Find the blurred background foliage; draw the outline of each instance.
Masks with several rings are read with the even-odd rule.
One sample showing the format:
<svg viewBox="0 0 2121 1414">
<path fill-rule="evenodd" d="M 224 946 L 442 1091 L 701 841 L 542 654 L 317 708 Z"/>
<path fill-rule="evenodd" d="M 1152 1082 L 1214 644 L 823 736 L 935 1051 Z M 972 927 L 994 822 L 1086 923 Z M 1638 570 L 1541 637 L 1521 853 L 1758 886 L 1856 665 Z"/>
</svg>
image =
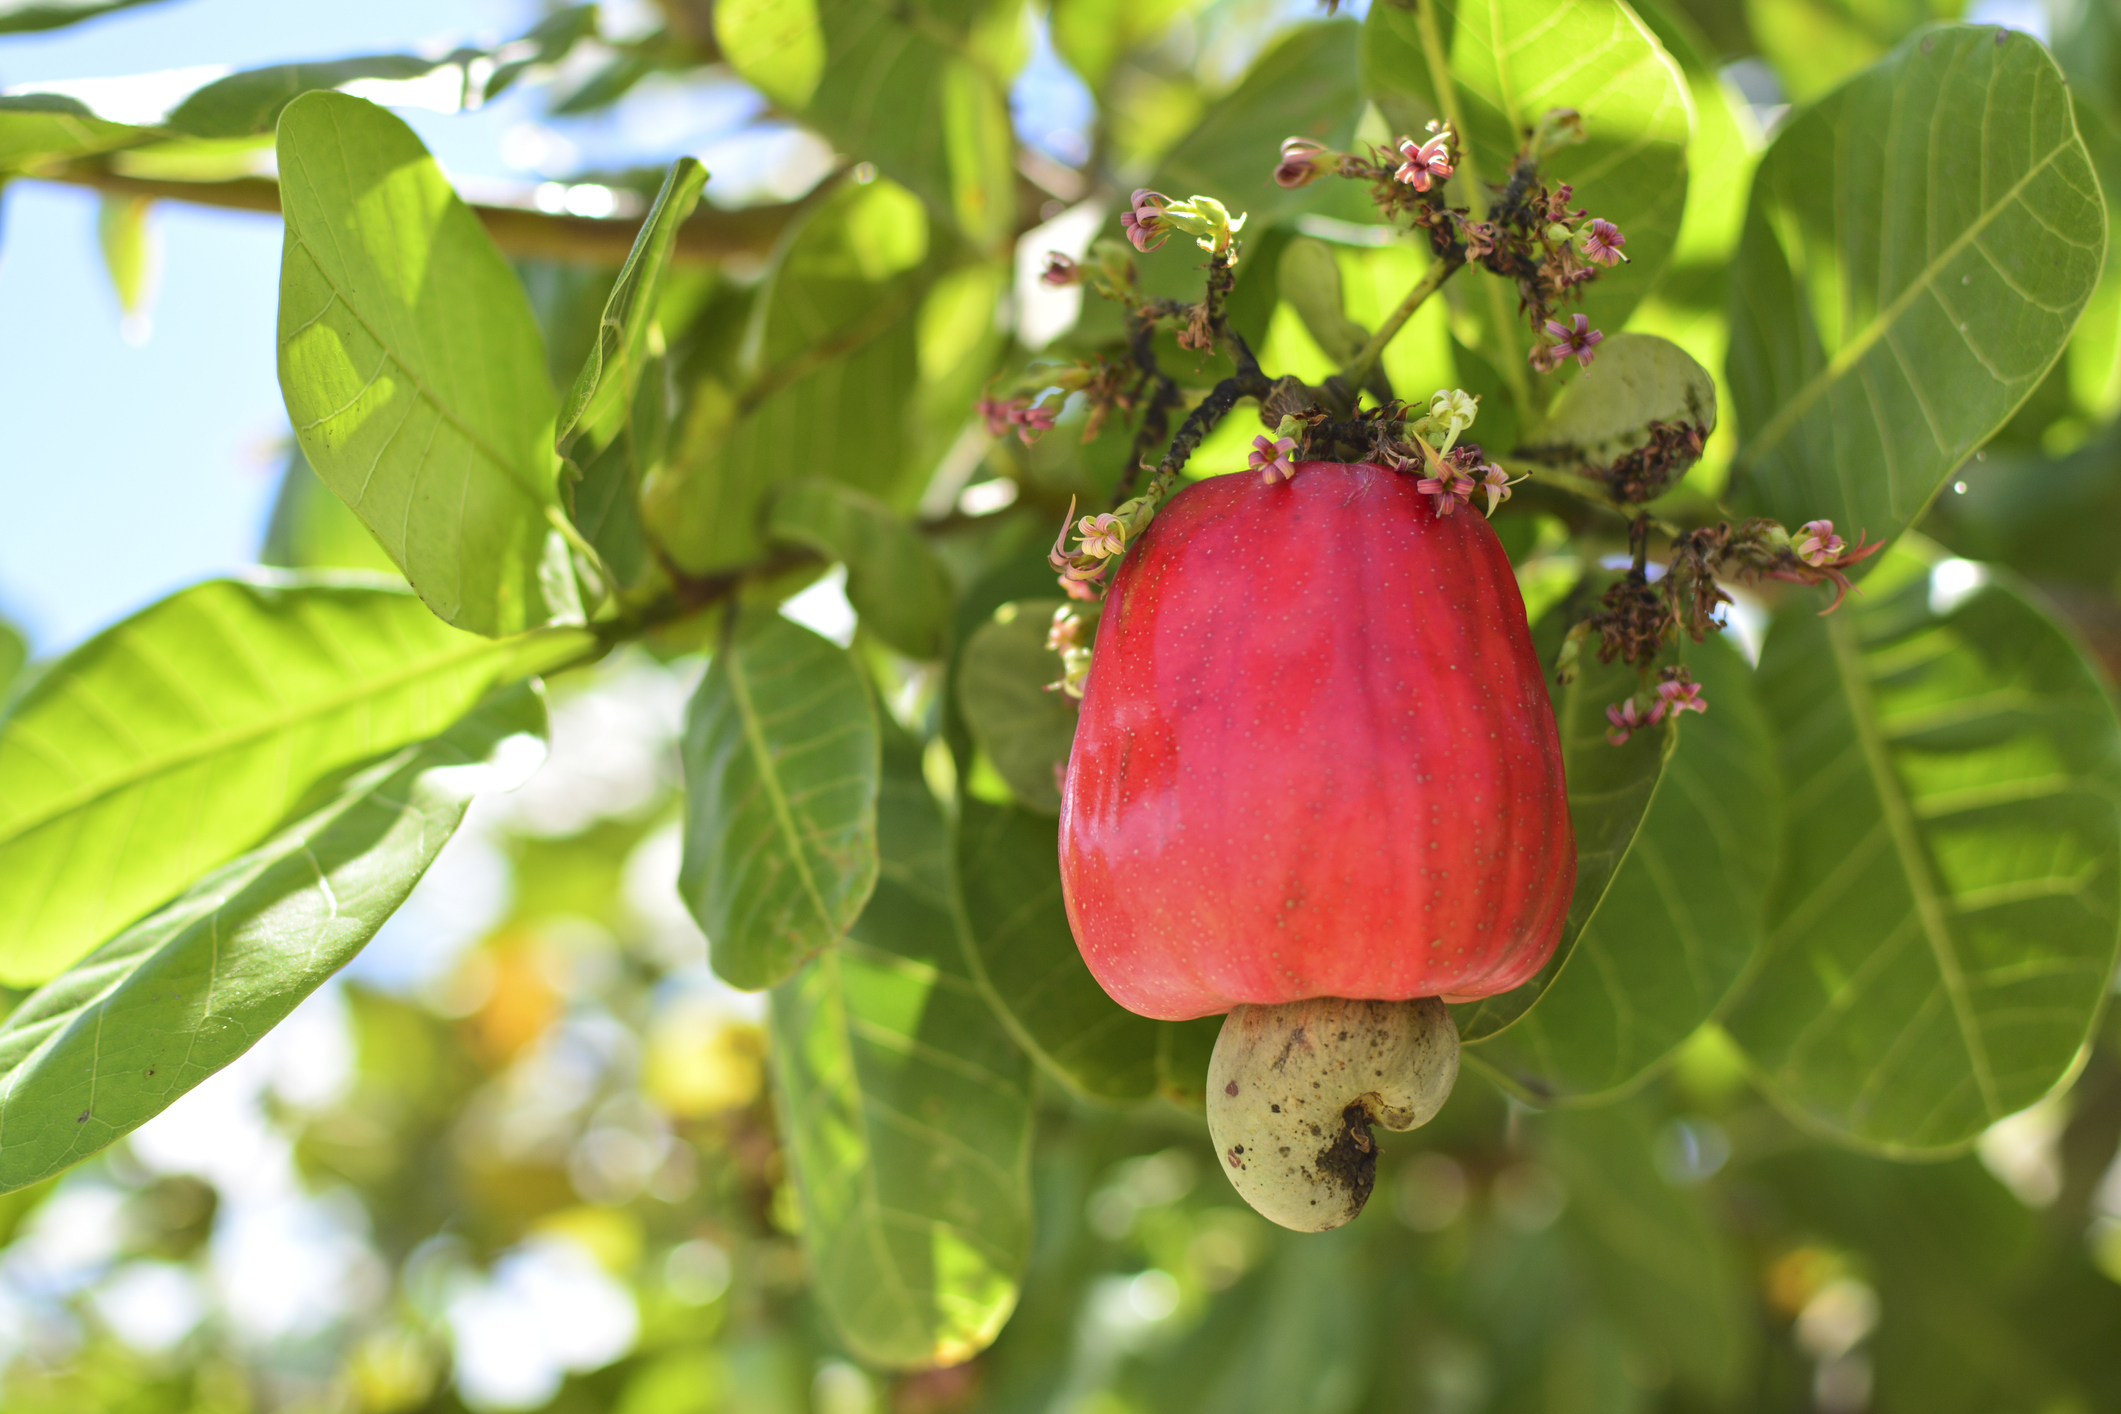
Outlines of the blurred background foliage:
<svg viewBox="0 0 2121 1414">
<path fill-rule="evenodd" d="M 1539 1114 L 1471 1076 L 1434 1126 L 1387 1143 L 1371 1208 L 1346 1230 L 1301 1238 L 1259 1220 L 1210 1169 L 1198 1117 L 1167 1099 L 1107 1108 L 1045 1082 L 1038 1090 L 1034 1247 L 1018 1311 L 993 1347 L 964 1366 L 903 1377 L 867 1372 L 838 1345 L 807 1293 L 797 1205 L 767 1089 L 763 1006 L 707 972 L 704 941 L 677 902 L 677 731 L 701 663 L 683 630 L 554 684 L 553 759 L 521 792 L 482 802 L 410 904 L 352 969 L 230 1069 L 94 1162 L 0 1201 L 0 1407 L 11 1412 L 554 1410 L 629 1414 L 1104 1414 L 1863 1409 L 2087 1414 L 2121 1405 L 2121 1032 L 2110 1015 L 2073 1091 L 1990 1130 L 1972 1155 L 1900 1166 L 1818 1143 L 1760 1097 L 1720 1029 L 1701 1029 L 1666 1071 L 1613 1105 Z M 743 94 L 750 178 L 708 188 L 717 209 L 661 297 L 668 367 L 689 393 L 674 440 L 735 460 L 800 443 L 807 457 L 899 512 L 920 512 L 959 592 L 959 641 L 999 603 L 1051 593 L 1042 544 L 1071 495 L 1101 496 L 1118 470 L 1126 432 L 991 445 L 963 433 L 965 410 L 994 361 L 1097 343 L 1117 326 L 1028 278 L 1049 244 L 1081 246 L 1124 189 L 1153 177 L 1255 210 L 1234 316 L 1272 368 L 1321 377 L 1332 332 L 1278 295 L 1274 276 L 1292 240 L 1324 240 L 1343 277 L 1348 317 L 1371 325 L 1411 279 L 1406 250 L 1365 244 L 1333 184 L 1293 196 L 1262 186 L 1275 140 L 1385 130 L 1354 94 L 1354 21 L 1271 0 L 1052 0 L 1049 6 L 929 7 L 940 39 L 879 6 L 819 3 L 854 24 L 846 51 L 727 59 L 757 6 L 666 0 L 655 6 L 555 9 L 525 40 L 493 50 L 486 95 L 520 84 L 543 109 L 552 170 L 518 205 L 587 221 L 643 206 L 661 172 L 566 157 L 565 122 L 685 89 Z M 1686 73 L 1696 108 L 1689 200 L 1673 263 L 1631 317 L 1721 370 L 1728 263 L 1752 163 L 1786 113 L 1874 61 L 1920 24 L 1963 16 L 1955 0 L 1672 0 L 1637 7 Z M 2116 670 L 2121 648 L 2121 282 L 2109 274 L 2062 362 L 1921 526 L 1957 554 L 2010 565 L 2037 584 Z M 1983 0 L 1970 18 L 2028 29 L 2053 43 L 2107 192 L 2121 192 L 2121 14 L 2110 0 Z M 882 49 L 947 43 L 951 64 L 886 75 L 940 106 L 929 138 L 953 147 L 925 207 L 855 163 L 870 136 L 843 103 Z M 532 296 L 560 388 L 580 365 L 625 247 L 560 258 L 490 218 Z M 257 555 L 267 564 L 389 569 L 389 561 L 296 456 Z M 106 179 L 239 181 L 226 170 L 175 172 L 212 154 L 198 145 L 105 168 L 104 248 L 126 309 L 146 310 L 154 292 L 146 191 Z M 774 360 L 846 321 L 876 321 L 856 374 L 907 417 L 803 427 L 800 383 L 839 373 Z M 1501 386 L 1434 303 L 1384 360 L 1402 392 L 1436 383 Z M 800 268 L 859 292 L 789 312 L 760 277 L 780 232 L 818 200 L 847 206 Z M 905 720 L 930 710 L 940 684 L 865 638 L 856 641 Z M 0 31 L 26 32 L 124 6 L 9 0 Z M 854 628 L 836 575 L 787 610 L 844 641 Z M 695 571 L 757 553 L 677 523 L 660 527 Z M 1529 514 L 1502 526 L 1520 560 L 1556 537 Z M 1008 801 L 987 742 L 970 793 Z M 1721 485 L 1729 431 L 1694 473 L 1695 490 Z M 0 633 L 0 675 L 13 677 L 26 651 Z M 1191 279 L 1178 260 L 1148 266 L 1149 279 Z"/>
</svg>

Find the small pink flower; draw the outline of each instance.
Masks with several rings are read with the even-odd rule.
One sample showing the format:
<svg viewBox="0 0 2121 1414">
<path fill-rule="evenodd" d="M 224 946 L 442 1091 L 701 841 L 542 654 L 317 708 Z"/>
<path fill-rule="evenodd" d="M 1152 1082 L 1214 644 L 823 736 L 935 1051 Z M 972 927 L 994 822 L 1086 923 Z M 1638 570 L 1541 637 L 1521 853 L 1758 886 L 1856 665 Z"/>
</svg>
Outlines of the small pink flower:
<svg viewBox="0 0 2121 1414">
<path fill-rule="evenodd" d="M 1448 477 L 1429 477 L 1418 480 L 1416 484 L 1417 493 L 1434 497 L 1434 512 L 1439 517 L 1451 516 L 1460 504 L 1468 501 L 1476 488 L 1476 483 L 1469 477 L 1455 473 Z"/>
<path fill-rule="evenodd" d="M 1055 411 L 1038 405 L 1015 408 L 1010 414 L 1010 421 L 1016 425 L 1017 434 L 1024 445 L 1029 446 L 1037 440 L 1037 436 L 1054 427 Z"/>
<path fill-rule="evenodd" d="M 1487 464 L 1481 471 L 1478 484 L 1486 493 L 1488 504 L 1488 515 L 1492 517 L 1499 504 L 1511 498 L 1512 480 L 1504 468 L 1496 464 Z"/>
<path fill-rule="evenodd" d="M 1123 554 L 1126 544 L 1126 525 L 1117 515 L 1105 513 L 1092 517 L 1082 517 L 1077 527 L 1081 540 L 1081 552 L 1092 557 L 1107 558 Z"/>
<path fill-rule="evenodd" d="M 1846 546 L 1843 538 L 1834 533 L 1833 523 L 1829 520 L 1815 520 L 1802 525 L 1801 530 L 1804 537 L 1795 547 L 1799 559 L 1814 567 L 1823 567 L 1836 561 Z"/>
<path fill-rule="evenodd" d="M 1587 259 L 1602 265 L 1610 266 L 1628 260 L 1619 248 L 1627 242 L 1617 225 L 1602 219 L 1594 218 L 1590 223 L 1590 229 L 1583 239 L 1582 252 Z"/>
<path fill-rule="evenodd" d="M 1561 361 L 1570 356 L 1576 357 L 1581 367 L 1588 367 L 1593 358 L 1595 348 L 1603 339 L 1602 332 L 1590 328 L 1587 316 L 1578 312 L 1572 316 L 1570 326 L 1554 320 L 1545 321 L 1545 330 L 1554 339 L 1549 356 L 1552 366 L 1558 367 Z"/>
<path fill-rule="evenodd" d="M 1138 251 L 1149 253 L 1160 247 L 1172 235 L 1172 227 L 1164 218 L 1164 211 L 1172 199 L 1161 193 L 1146 189 L 1133 191 L 1129 211 L 1121 214 L 1121 222 L 1125 235 Z"/>
<path fill-rule="evenodd" d="M 1285 189 L 1301 188 L 1326 175 L 1326 166 L 1318 159 L 1328 151 L 1322 144 L 1301 137 L 1290 137 L 1281 143 L 1281 160 L 1273 174 L 1274 180 Z"/>
<path fill-rule="evenodd" d="M 1045 265 L 1039 277 L 1042 284 L 1056 288 L 1063 288 L 1079 284 L 1083 277 L 1082 269 L 1075 260 L 1060 251 L 1049 251 L 1045 258 Z"/>
<path fill-rule="evenodd" d="M 1448 178 L 1455 172 L 1448 153 L 1449 132 L 1445 130 L 1418 146 L 1409 138 L 1400 140 L 1399 149 L 1406 161 L 1394 174 L 1397 181 L 1410 185 L 1418 192 L 1429 191 L 1433 177 Z"/>
<path fill-rule="evenodd" d="M 1652 709 L 1652 715 L 1647 718 L 1638 713 L 1634 698 L 1630 697 L 1621 704 L 1607 706 L 1605 713 L 1611 725 L 1606 735 L 1609 744 L 1617 747 L 1628 741 L 1635 731 L 1654 724 L 1662 715 L 1661 708 Z"/>
<path fill-rule="evenodd" d="M 1286 480 L 1293 480 L 1295 466 L 1290 457 L 1296 446 L 1295 439 L 1288 437 L 1270 439 L 1263 435 L 1255 437 L 1252 451 L 1247 454 L 1248 468 L 1262 471 L 1262 482 L 1272 485 L 1277 475 Z"/>
<path fill-rule="evenodd" d="M 1689 680 L 1669 680 L 1658 683 L 1656 691 L 1660 700 L 1656 710 L 1659 716 L 1668 713 L 1674 717 L 1688 711 L 1705 713 L 1708 706 L 1701 696 L 1702 686 Z"/>
<path fill-rule="evenodd" d="M 997 437 L 1005 436 L 1014 426 L 1012 413 L 1016 405 L 1011 402 L 982 397 L 977 405 L 977 411 L 990 435 Z"/>
</svg>

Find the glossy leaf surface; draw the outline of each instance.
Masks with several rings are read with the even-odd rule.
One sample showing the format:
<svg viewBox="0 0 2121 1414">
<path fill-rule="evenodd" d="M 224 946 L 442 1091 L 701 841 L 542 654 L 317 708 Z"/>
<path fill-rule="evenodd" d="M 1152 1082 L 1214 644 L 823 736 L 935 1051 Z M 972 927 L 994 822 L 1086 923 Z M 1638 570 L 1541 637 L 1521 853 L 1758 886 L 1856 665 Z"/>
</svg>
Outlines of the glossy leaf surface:
<svg viewBox="0 0 2121 1414">
<path fill-rule="evenodd" d="M 11 713 L 0 736 L 0 977 L 17 984 L 50 978 L 143 913 L 259 841 L 320 779 L 444 730 L 500 681 L 581 655 L 588 637 L 573 630 L 550 630 L 519 640 L 496 642 L 450 629 L 411 597 L 358 574 L 339 580 L 211 581 L 181 592 L 106 631 L 53 665 Z"/>
<path fill-rule="evenodd" d="M 847 938 L 774 990 L 771 1011 L 774 1072 L 816 1294 L 850 1350 L 872 1365 L 915 1369 L 962 1361 L 989 1344 L 1013 1309 L 1031 1238 L 1030 1154 L 1032 1066 L 981 996 L 959 945 L 951 894 L 948 828 L 923 777 L 918 746 L 892 729 L 878 807 L 884 855 L 875 892 Z"/>
<path fill-rule="evenodd" d="M 346 780 L 327 802 L 116 937 L 23 1001 L 0 1026 L 0 1190 L 13 1190 L 59 1172 L 132 1130 L 240 1055 L 363 947 L 405 898 L 455 830 L 474 793 L 513 788 L 543 761 L 543 694 L 523 685 L 506 691 L 435 739 L 404 748 Z"/>
<path fill-rule="evenodd" d="M 552 439 L 556 403 L 544 367 L 543 343 L 522 288 L 472 212 L 457 196 L 409 127 L 383 108 L 343 95 L 319 92 L 295 100 L 280 118 L 278 148 L 286 226 L 279 320 L 280 380 L 296 435 L 316 472 L 361 516 L 438 617 L 473 632 L 499 635 L 542 623 L 570 608 L 565 590 L 540 583 L 558 507 Z"/>
<path fill-rule="evenodd" d="M 1517 1022 L 1469 1053 L 1536 1104 L 1595 1098 L 1629 1086 L 1672 1053 L 1728 1000 L 1758 948 L 1763 907 L 1778 847 L 1779 786 L 1774 739 L 1747 666 L 1733 645 L 1714 637 L 1684 654 L 1710 710 L 1680 717 L 1664 773 L 1634 841 L 1544 994 Z"/>
<path fill-rule="evenodd" d="M 1966 561 L 1929 563 L 1912 550 L 1896 552 L 1864 583 L 1865 596 L 1823 619 L 1799 598 L 1775 619 L 1759 669 L 1763 697 L 1778 734 L 1787 797 L 1780 872 L 1770 898 L 1763 965 L 1726 1024 L 1793 1112 L 1840 1138 L 1897 1154 L 1938 1153 L 1967 1143 L 1993 1122 L 2036 1101 L 2070 1073 L 2114 975 L 2121 900 L 2121 727 L 2107 691 L 2073 642 L 2013 586 L 1996 580 L 1976 589 Z"/>
<path fill-rule="evenodd" d="M 2003 424 L 2060 355 L 2102 269 L 2107 215 L 2061 73 L 2038 42 L 2002 29 L 1951 27 L 1925 32 L 1800 115 L 1779 136 L 1757 172 L 1734 275 L 1729 373 L 1741 436 L 1734 491 L 1749 507 L 1793 525 L 1818 517 L 1886 539 L 1915 522 L 1953 469 Z"/>
<path fill-rule="evenodd" d="M 774 615 L 743 627 L 716 652 L 689 709 L 682 748 L 687 795 L 680 891 L 710 941 L 713 969 L 732 986 L 755 990 L 779 984 L 812 956 L 839 939 L 862 910 L 878 877 L 879 722 L 867 686 L 849 653 L 811 631 Z"/>
</svg>

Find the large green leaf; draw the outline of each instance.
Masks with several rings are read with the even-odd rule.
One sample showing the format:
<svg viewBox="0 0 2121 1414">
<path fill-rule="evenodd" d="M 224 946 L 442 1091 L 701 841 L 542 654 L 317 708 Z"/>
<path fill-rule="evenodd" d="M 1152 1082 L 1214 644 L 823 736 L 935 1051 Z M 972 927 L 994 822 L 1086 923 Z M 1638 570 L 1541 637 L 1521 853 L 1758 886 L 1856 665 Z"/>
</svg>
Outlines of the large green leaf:
<svg viewBox="0 0 2121 1414">
<path fill-rule="evenodd" d="M 1562 934 L 1552 958 L 1533 979 L 1512 991 L 1454 1008 L 1454 1018 L 1464 1043 L 1481 1042 L 1510 1026 L 1538 1002 L 1561 973 L 1583 931 L 1598 910 L 1652 806 L 1675 741 L 1668 726 L 1640 732 L 1618 748 L 1607 742 L 1605 708 L 1629 697 L 1640 687 L 1636 672 L 1622 664 L 1600 664 L 1588 649 L 1574 681 L 1556 690 L 1555 701 L 1577 853 L 1576 883 Z M 1541 621 L 1541 640 L 1555 637 L 1563 615 L 1553 613 Z"/>
<path fill-rule="evenodd" d="M 549 630 L 498 642 L 451 630 L 411 597 L 365 575 L 309 580 L 213 581 L 182 591 L 98 635 L 51 667 L 15 707 L 0 734 L 0 979 L 17 984 L 50 978 L 143 913 L 259 841 L 319 781 L 356 763 L 439 733 L 501 681 L 583 655 L 592 641 L 579 630 Z"/>
<path fill-rule="evenodd" d="M 850 654 L 829 641 L 776 615 L 743 624 L 716 653 L 690 707 L 682 747 L 687 795 L 680 891 L 710 941 L 713 968 L 729 984 L 749 990 L 775 986 L 846 932 L 869 898 L 878 874 L 879 724 L 868 687 Z"/>
<path fill-rule="evenodd" d="M 2066 635 L 2016 588 L 1997 580 L 1967 595 L 1967 561 L 1931 566 L 1923 546 L 1893 553 L 1865 583 L 1866 596 L 1824 619 L 1795 602 L 1774 620 L 1760 668 L 1763 697 L 1778 732 L 1787 797 L 1781 867 L 1769 903 L 1763 965 L 1726 1024 L 1791 1111 L 1838 1138 L 1897 1154 L 1939 1153 L 1966 1144 L 1990 1123 L 2035 1101 L 2071 1074 L 2110 987 L 2121 923 L 2121 724 L 2097 674 Z"/>
<path fill-rule="evenodd" d="M 1066 600 L 1016 601 L 1003 605 L 973 633 L 959 656 L 956 679 L 956 703 L 968 728 L 1019 802 L 1036 811 L 1057 816 L 1061 803 L 1059 772 L 1065 769 L 1071 752 L 1079 710 L 1075 702 L 1051 687 L 1063 673 L 1060 657 L 1045 645 L 1055 612 Z"/>
<path fill-rule="evenodd" d="M 0 1191 L 20 1188 L 76 1164 L 149 1119 L 241 1054 L 364 946 L 408 894 L 454 831 L 475 792 L 513 788 L 543 759 L 543 695 L 524 685 L 509 689 L 435 739 L 405 747 L 347 779 L 329 800 L 119 935 L 23 1001 L 0 1027 Z"/>
<path fill-rule="evenodd" d="M 1527 1014 L 1471 1054 L 1536 1104 L 1595 1098 L 1629 1086 L 1672 1053 L 1727 1001 L 1756 952 L 1778 838 L 1779 795 L 1774 740 L 1745 661 L 1719 636 L 1689 648 L 1686 658 L 1710 708 L 1679 720 L 1664 774 L 1634 841 L 1550 985 Z"/>
<path fill-rule="evenodd" d="M 996 807 L 967 796 L 961 800 L 956 860 L 972 969 L 1021 1044 L 1069 1087 L 1092 1098 L 1117 1102 L 1147 1098 L 1158 1088 L 1159 1023 L 1126 1011 L 1106 995 L 1082 960 L 1065 913 L 1058 864 L 1057 821 L 1016 807 Z"/>
<path fill-rule="evenodd" d="M 2100 275 L 2106 244 L 2106 210 L 2059 71 L 2038 42 L 2002 29 L 1948 26 L 1921 34 L 1799 116 L 1781 133 L 1757 173 L 1734 274 L 1730 378 L 1741 437 L 1734 487 L 1748 506 L 1792 525 L 1815 517 L 1888 538 L 1914 522 L 1955 467 L 2000 427 L 2058 358 Z"/>
<path fill-rule="evenodd" d="M 878 811 L 883 857 L 876 889 L 848 937 L 772 993 L 772 1055 L 784 1135 L 801 1209 L 813 1291 L 850 1350 L 870 1364 L 909 1369 L 961 1362 L 990 1343 L 1014 1307 L 1031 1236 L 1030 1158 L 1032 1066 L 989 1008 L 967 970 L 951 904 L 948 828 L 922 774 L 920 747 L 894 728 L 888 734 Z"/>
<path fill-rule="evenodd" d="M 1402 135 L 1421 136 L 1421 123 L 1440 116 L 1455 122 L 1465 157 L 1448 189 L 1452 200 L 1484 210 L 1489 186 L 1504 184 L 1524 137 L 1551 108 L 1572 108 L 1581 113 L 1587 141 L 1552 154 L 1542 165 L 1542 178 L 1574 186 L 1573 203 L 1622 227 L 1632 264 L 1608 272 L 1588 287 L 1581 307 L 1596 327 L 1615 330 L 1650 287 L 1675 245 L 1688 191 L 1685 155 L 1691 129 L 1687 85 L 1674 62 L 1639 18 L 1619 0 L 1378 0 L 1364 21 L 1362 83 Z M 1517 293 L 1507 282 L 1473 274 L 1462 301 L 1483 327 L 1482 345 L 1516 387 L 1523 384 L 1530 335 L 1517 312 Z"/>
<path fill-rule="evenodd" d="M 1552 1115 L 1537 1122 L 1541 1156 L 1561 1175 L 1569 1194 L 1562 1227 L 1601 1306 L 1639 1344 L 1651 1347 L 1653 1365 L 1664 1365 L 1689 1391 L 1723 1401 L 1740 1388 L 1759 1335 L 1736 1253 L 1711 1224 L 1698 1196 L 1674 1188 L 1657 1169 L 1652 1132 L 1637 1106 Z"/>
<path fill-rule="evenodd" d="M 289 103 L 279 124 L 278 157 L 286 225 L 279 319 L 280 381 L 297 437 L 316 472 L 361 516 L 436 615 L 459 627 L 486 634 L 508 633 L 578 611 L 560 535 L 553 434 L 556 403 L 545 372 L 542 339 L 520 284 L 472 212 L 457 196 L 409 126 L 375 104 L 319 91 Z"/>
</svg>

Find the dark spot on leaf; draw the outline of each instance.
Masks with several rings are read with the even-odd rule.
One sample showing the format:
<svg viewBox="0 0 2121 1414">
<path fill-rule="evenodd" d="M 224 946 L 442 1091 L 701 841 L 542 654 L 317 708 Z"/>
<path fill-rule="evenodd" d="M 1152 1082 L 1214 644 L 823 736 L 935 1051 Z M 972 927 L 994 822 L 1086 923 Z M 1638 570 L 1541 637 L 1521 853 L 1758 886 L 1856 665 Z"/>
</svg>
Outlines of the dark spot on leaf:
<svg viewBox="0 0 2121 1414">
<path fill-rule="evenodd" d="M 1270 1110 L 1274 1113 L 1281 1113 L 1281 1107 L 1277 1104 L 1270 1104 Z"/>
<path fill-rule="evenodd" d="M 91 1116 L 91 1111 L 85 1109 L 77 1118 L 76 1124 L 86 1122 Z"/>
</svg>

